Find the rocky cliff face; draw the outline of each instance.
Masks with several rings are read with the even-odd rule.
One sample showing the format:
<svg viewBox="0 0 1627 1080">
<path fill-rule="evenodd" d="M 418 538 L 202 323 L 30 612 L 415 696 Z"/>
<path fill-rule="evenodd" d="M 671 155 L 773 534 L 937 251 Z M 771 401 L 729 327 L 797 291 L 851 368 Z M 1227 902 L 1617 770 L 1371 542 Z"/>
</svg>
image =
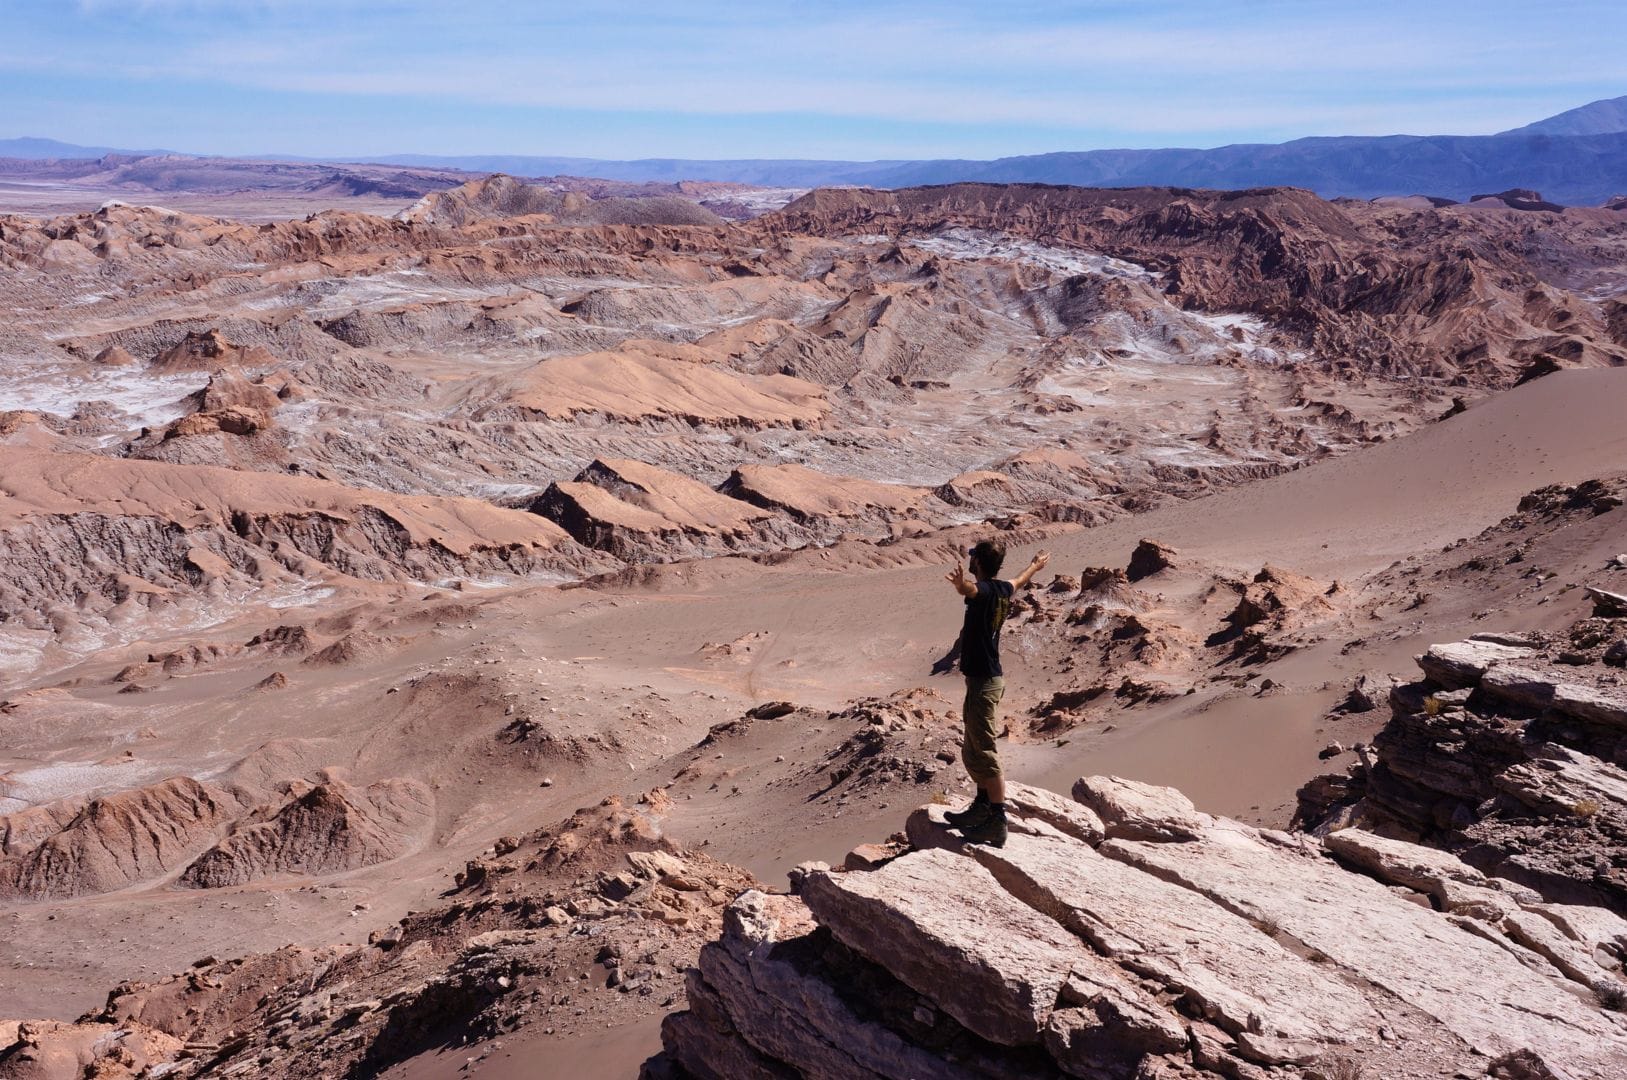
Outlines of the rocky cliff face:
<svg viewBox="0 0 1627 1080">
<path fill-rule="evenodd" d="M 10 450 L 0 458 L 0 558 L 8 570 L 0 586 L 0 622 L 61 631 L 144 609 L 155 610 L 182 604 L 222 605 L 257 590 L 300 589 L 335 581 L 426 582 L 449 576 L 575 572 L 612 565 L 540 517 L 474 500 L 394 496 L 307 477 L 271 476 L 202 465 L 180 465 L 88 455 Z"/>
<path fill-rule="evenodd" d="M 1178 792 L 1108 777 L 1087 777 L 1075 784 L 1074 799 L 1013 785 L 1013 834 L 1003 849 L 963 845 L 933 805 L 910 816 L 908 852 L 862 870 L 799 869 L 796 896 L 747 891 L 726 910 L 722 937 L 704 947 L 689 980 L 689 1009 L 666 1020 L 663 1055 L 646 1064 L 645 1077 L 1353 1077 L 1615 1077 L 1627 1068 L 1627 987 L 1621 980 L 1627 921 L 1601 908 L 1551 903 L 1517 883 L 1486 875 L 1448 854 L 1349 828 L 1322 839 L 1253 828 L 1197 812 Z"/>
</svg>

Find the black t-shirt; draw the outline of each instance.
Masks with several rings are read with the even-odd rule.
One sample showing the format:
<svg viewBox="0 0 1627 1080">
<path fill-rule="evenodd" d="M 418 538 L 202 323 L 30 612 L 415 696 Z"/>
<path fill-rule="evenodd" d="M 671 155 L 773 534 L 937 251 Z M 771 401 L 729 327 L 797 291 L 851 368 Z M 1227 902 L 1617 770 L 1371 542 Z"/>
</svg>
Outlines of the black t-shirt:
<svg viewBox="0 0 1627 1080">
<path fill-rule="evenodd" d="M 985 679 L 1003 676 L 999 652 L 1000 630 L 1010 610 L 1013 584 L 1002 580 L 981 580 L 976 582 L 977 595 L 965 599 L 965 616 L 961 637 L 960 669 L 967 677 Z"/>
</svg>

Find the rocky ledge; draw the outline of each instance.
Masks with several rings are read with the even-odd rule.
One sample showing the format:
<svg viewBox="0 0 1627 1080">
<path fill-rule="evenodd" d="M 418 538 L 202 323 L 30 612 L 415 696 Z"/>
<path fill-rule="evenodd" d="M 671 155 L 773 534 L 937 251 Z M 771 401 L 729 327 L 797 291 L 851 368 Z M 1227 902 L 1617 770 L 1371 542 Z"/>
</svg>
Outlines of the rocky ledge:
<svg viewBox="0 0 1627 1080">
<path fill-rule="evenodd" d="M 1390 691 L 1392 716 L 1362 760 L 1345 774 L 1320 777 L 1301 790 L 1298 824 L 1322 833 L 1348 824 L 1446 849 L 1481 871 L 1510 880 L 1550 901 L 1601 905 L 1627 915 L 1627 671 L 1627 599 L 1607 590 L 1593 589 L 1594 613 L 1561 635 L 1482 634 L 1460 642 L 1435 645 L 1417 659 L 1424 678 Z"/>
<path fill-rule="evenodd" d="M 1197 812 L 1179 792 L 1110 777 L 1087 777 L 1075 784 L 1073 799 L 1013 785 L 1011 838 L 1003 849 L 965 845 L 944 825 L 944 806 L 925 806 L 908 819 L 908 847 L 890 860 L 850 860 L 848 872 L 809 865 L 793 874 L 794 895 L 747 891 L 726 910 L 721 938 L 705 946 L 688 978 L 689 1007 L 664 1022 L 664 1052 L 645 1065 L 645 1078 L 1075 1077 L 1563 1077 L 1603 1079 L 1627 1074 L 1627 987 L 1621 982 L 1627 922 L 1604 908 L 1549 903 L 1522 886 L 1483 874 L 1449 854 L 1348 827 L 1325 838 L 1261 829 Z"/>
</svg>

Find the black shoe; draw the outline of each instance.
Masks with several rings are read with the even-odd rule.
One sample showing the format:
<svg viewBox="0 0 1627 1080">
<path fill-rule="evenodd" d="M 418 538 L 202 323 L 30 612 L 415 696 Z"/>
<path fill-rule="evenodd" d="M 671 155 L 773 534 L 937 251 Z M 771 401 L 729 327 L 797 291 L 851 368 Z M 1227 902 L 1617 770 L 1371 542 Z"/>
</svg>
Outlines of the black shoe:
<svg viewBox="0 0 1627 1080">
<path fill-rule="evenodd" d="M 975 800 L 961 811 L 951 811 L 945 814 L 945 820 L 952 827 L 959 829 L 973 828 L 986 822 L 992 812 L 986 795 L 980 792 Z"/>
<path fill-rule="evenodd" d="M 990 846 L 999 848 L 1004 846 L 1008 835 L 1007 820 L 1003 808 L 997 810 L 991 807 L 985 820 L 975 827 L 961 828 L 962 836 L 965 842 Z"/>
</svg>

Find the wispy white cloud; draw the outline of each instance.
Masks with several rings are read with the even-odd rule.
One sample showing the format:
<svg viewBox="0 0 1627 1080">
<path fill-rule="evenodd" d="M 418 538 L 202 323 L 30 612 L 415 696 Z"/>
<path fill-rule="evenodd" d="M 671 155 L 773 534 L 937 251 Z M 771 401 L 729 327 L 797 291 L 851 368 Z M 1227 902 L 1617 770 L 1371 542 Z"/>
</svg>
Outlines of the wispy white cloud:
<svg viewBox="0 0 1627 1080">
<path fill-rule="evenodd" d="M 335 123 L 354 125 L 376 100 L 467 106 L 472 126 L 499 130 L 477 110 L 740 119 L 744 129 L 776 122 L 822 128 L 849 123 L 856 147 L 876 125 L 930 127 L 943 152 L 971 155 L 1018 149 L 1031 137 L 1144 145 L 1170 140 L 1206 144 L 1271 135 L 1498 130 L 1575 103 L 1626 75 L 1612 34 L 1576 34 L 1578 25 L 1609 25 L 1614 5 L 1561 0 L 1539 21 L 1507 0 L 1446 0 L 1428 5 L 1376 0 L 1363 7 L 1320 0 L 1198 0 L 970 3 L 887 0 L 809 4 L 715 2 L 527 4 L 409 0 L 79 0 L 74 7 L 21 0 L 10 45 L 0 41 L 0 72 L 154 89 L 172 85 L 175 107 L 206 110 L 210 87 L 289 97 L 290 109 L 321 99 Z"/>
</svg>

